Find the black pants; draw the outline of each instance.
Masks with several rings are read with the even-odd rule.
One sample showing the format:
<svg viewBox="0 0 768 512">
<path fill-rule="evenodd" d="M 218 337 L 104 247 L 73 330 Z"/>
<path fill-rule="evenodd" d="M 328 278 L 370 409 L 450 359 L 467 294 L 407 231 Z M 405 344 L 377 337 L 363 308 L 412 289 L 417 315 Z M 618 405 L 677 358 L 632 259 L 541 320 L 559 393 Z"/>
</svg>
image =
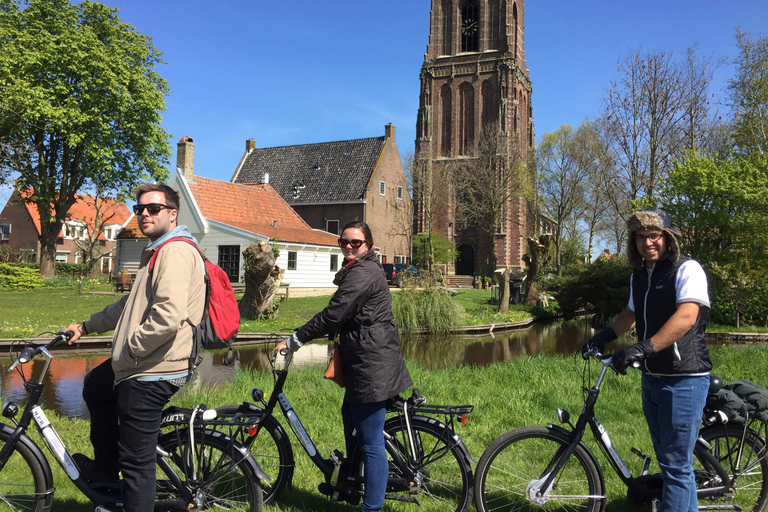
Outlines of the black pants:
<svg viewBox="0 0 768 512">
<path fill-rule="evenodd" d="M 94 450 L 94 460 L 109 476 L 116 479 L 118 470 L 122 472 L 124 487 L 124 512 L 148 512 L 153 510 L 155 498 L 155 476 L 156 448 L 162 412 L 170 399 L 179 388 L 165 381 L 143 381 L 128 379 L 114 386 L 114 375 L 110 358 L 87 374 L 84 381 L 83 396 L 91 416 L 91 428 L 90 437 Z"/>
</svg>

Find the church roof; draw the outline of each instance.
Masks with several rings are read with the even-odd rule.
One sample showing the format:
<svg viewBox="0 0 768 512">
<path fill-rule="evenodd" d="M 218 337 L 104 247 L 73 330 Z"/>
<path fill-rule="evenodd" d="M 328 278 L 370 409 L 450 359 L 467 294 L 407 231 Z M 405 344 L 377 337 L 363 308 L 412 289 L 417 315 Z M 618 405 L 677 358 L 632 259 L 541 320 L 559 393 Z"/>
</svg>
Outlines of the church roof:
<svg viewBox="0 0 768 512">
<path fill-rule="evenodd" d="M 332 142 L 268 148 L 257 148 L 248 152 L 232 181 L 239 183 L 264 183 L 264 174 L 268 174 L 268 183 L 291 205 L 319 203 L 340 203 L 359 202 L 365 199 L 366 189 L 384 148 L 385 136 Z"/>
</svg>

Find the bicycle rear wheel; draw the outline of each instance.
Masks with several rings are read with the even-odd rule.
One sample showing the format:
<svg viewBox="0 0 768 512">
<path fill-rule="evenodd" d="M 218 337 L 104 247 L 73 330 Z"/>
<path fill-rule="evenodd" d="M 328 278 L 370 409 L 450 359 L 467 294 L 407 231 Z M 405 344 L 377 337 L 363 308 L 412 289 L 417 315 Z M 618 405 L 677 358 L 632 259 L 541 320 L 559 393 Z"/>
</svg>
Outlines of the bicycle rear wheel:
<svg viewBox="0 0 768 512">
<path fill-rule="evenodd" d="M 261 481 L 260 485 L 264 494 L 263 501 L 265 505 L 272 504 L 292 478 L 295 463 L 291 444 L 286 432 L 279 422 L 273 416 L 263 417 L 263 409 L 253 404 L 247 403 L 240 405 L 227 405 L 215 408 L 220 416 L 232 416 L 238 413 L 248 418 L 258 419 L 257 428 L 253 434 L 246 428 L 234 428 L 226 434 L 235 436 L 237 441 L 249 450 L 260 467 L 271 479 L 267 481 Z"/>
<path fill-rule="evenodd" d="M 16 443 L 0 474 L 0 511 L 44 512 L 50 510 L 53 499 L 53 488 L 50 474 L 46 479 L 46 471 L 38 457 L 44 457 L 41 453 L 36 455 L 33 450 L 20 439 Z M 0 433 L 0 449 L 4 446 L 13 430 L 3 424 Z"/>
<path fill-rule="evenodd" d="M 731 480 L 734 492 L 728 496 L 698 499 L 700 506 L 737 505 L 746 511 L 760 512 L 765 510 L 768 503 L 768 462 L 766 458 L 768 450 L 763 439 L 750 429 L 746 431 L 743 446 L 741 442 L 743 427 L 739 425 L 714 425 L 701 429 L 700 435 L 711 447 L 710 452 L 725 470 Z M 694 469 L 698 490 L 722 485 L 722 481 L 712 467 L 701 454 L 702 446 L 698 442 L 694 454 Z"/>
<path fill-rule="evenodd" d="M 161 436 L 157 444 L 168 454 L 164 458 L 175 475 L 158 475 L 158 501 L 173 501 L 181 499 L 173 479 L 177 477 L 191 493 L 196 510 L 238 510 L 254 512 L 261 512 L 263 499 L 256 470 L 252 460 L 240 445 L 221 433 L 208 429 L 196 429 L 194 452 L 195 468 L 190 465 L 189 437 L 187 429 L 177 429 Z"/>
<path fill-rule="evenodd" d="M 390 437 L 388 452 L 390 481 L 408 482 L 411 488 L 405 491 L 392 489 L 388 486 L 387 495 L 389 499 L 402 500 L 415 499 L 422 506 L 418 509 L 427 512 L 433 511 L 446 512 L 464 512 L 469 510 L 472 498 L 472 486 L 473 482 L 471 466 L 460 446 L 460 438 L 447 429 L 444 424 L 431 418 L 427 421 L 416 418 L 412 419 L 413 443 L 417 459 L 414 464 L 410 464 L 411 443 L 405 426 L 394 418 L 386 423 L 384 430 Z M 365 468 L 358 449 L 354 457 L 358 474 L 363 476 Z M 404 471 L 392 459 L 400 460 L 407 467 Z M 412 505 L 408 505 L 403 510 L 411 510 Z"/>
<path fill-rule="evenodd" d="M 605 490 L 600 471 L 595 465 L 586 449 L 579 445 L 556 476 L 550 490 L 537 497 L 537 490 L 551 471 L 570 442 L 568 435 L 555 430 L 538 426 L 530 426 L 511 430 L 497 438 L 484 452 L 476 468 L 475 491 L 475 503 L 479 512 L 504 512 L 536 510 L 581 510 L 591 512 L 601 512 L 605 506 Z"/>
</svg>

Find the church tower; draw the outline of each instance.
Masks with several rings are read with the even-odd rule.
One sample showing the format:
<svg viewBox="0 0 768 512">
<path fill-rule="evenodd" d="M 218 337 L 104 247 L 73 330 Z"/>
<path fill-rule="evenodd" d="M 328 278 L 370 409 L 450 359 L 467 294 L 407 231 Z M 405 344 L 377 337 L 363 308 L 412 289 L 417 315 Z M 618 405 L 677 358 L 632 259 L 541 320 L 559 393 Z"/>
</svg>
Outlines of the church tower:
<svg viewBox="0 0 768 512">
<path fill-rule="evenodd" d="M 511 193 L 494 233 L 489 233 L 479 226 L 457 225 L 457 199 L 462 193 L 449 177 L 448 169 L 469 165 L 478 158 L 477 142 L 482 133 L 493 132 L 498 139 L 500 166 L 523 165 L 532 170 L 528 160 L 533 155 L 534 129 L 531 102 L 532 89 L 524 53 L 524 0 L 431 0 L 430 35 L 420 75 L 420 92 L 414 173 L 418 169 L 421 179 L 433 183 L 414 206 L 414 233 L 427 232 L 429 222 L 433 233 L 440 233 L 457 246 L 458 257 L 448 274 L 467 275 L 488 275 L 496 269 L 490 268 L 495 251 L 496 266 L 519 270 L 524 267 L 525 237 L 533 217 L 527 200 L 516 193 Z M 488 182 L 487 187 L 498 187 L 500 183 Z"/>
</svg>

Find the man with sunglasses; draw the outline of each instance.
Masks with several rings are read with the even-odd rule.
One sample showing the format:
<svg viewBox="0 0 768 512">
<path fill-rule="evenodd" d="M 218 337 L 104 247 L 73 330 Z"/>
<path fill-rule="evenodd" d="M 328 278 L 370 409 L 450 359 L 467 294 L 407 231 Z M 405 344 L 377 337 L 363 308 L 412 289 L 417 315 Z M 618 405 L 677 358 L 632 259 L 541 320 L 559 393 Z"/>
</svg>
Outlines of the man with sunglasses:
<svg viewBox="0 0 768 512">
<path fill-rule="evenodd" d="M 90 481 L 117 480 L 119 469 L 123 478 L 123 512 L 148 512 L 153 510 L 155 498 L 155 451 L 162 411 L 172 396 L 189 378 L 193 341 L 193 327 L 202 320 L 206 291 L 204 262 L 195 248 L 186 242 L 169 243 L 159 252 L 153 270 L 149 272 L 148 263 L 159 246 L 171 238 L 180 237 L 196 242 L 185 226 L 178 226 L 179 196 L 174 190 L 164 184 L 145 184 L 135 190 L 137 204 L 133 207 L 141 232 L 151 241 L 143 253 L 134 284 L 130 293 L 84 322 L 70 325 L 66 329 L 75 332 L 70 344 L 84 334 L 114 330 L 111 358 L 89 372 L 84 379 L 83 397 L 91 415 L 91 439 L 94 449 L 94 461 L 80 453 L 73 456 L 84 477 Z"/>
<path fill-rule="evenodd" d="M 610 326 L 589 340 L 582 349 L 583 355 L 593 346 L 603 352 L 608 343 L 635 326 L 639 342 L 613 353 L 613 366 L 623 375 L 631 364 L 643 372 L 641 385 L 643 409 L 664 483 L 659 512 L 693 512 L 698 510 L 696 487 L 692 465 L 694 448 L 709 386 L 709 372 L 712 367 L 704 337 L 710 303 L 705 272 L 697 261 L 681 257 L 676 235 L 680 233 L 671 226 L 667 213 L 657 209 L 636 211 L 628 221 L 628 258 L 634 270 L 631 278 L 629 305 Z"/>
</svg>

